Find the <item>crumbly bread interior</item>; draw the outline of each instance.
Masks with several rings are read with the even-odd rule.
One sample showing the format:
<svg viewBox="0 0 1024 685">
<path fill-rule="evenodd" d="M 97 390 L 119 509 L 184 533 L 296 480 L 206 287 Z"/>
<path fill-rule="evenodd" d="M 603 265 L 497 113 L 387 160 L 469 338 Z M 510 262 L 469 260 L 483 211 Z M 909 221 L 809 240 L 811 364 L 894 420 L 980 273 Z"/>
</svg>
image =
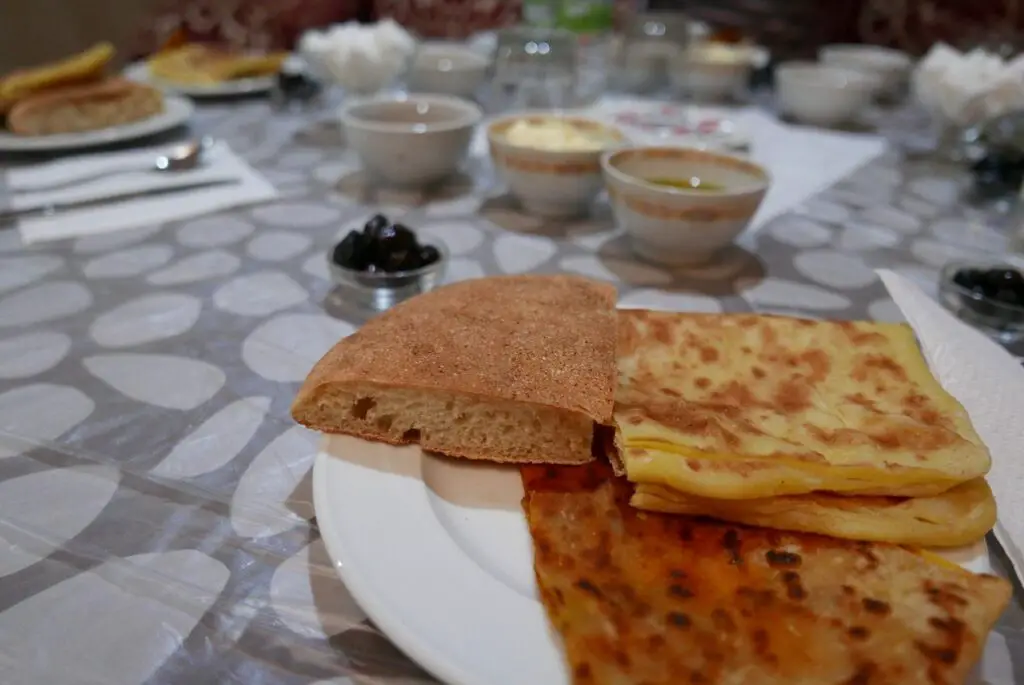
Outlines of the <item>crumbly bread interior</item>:
<svg viewBox="0 0 1024 685">
<path fill-rule="evenodd" d="M 316 397 L 296 409 L 295 420 L 328 433 L 341 433 L 397 444 L 419 443 L 423 449 L 460 457 L 504 462 L 582 464 L 592 459 L 593 420 L 582 414 L 545 406 L 520 402 L 488 399 L 468 394 L 387 387 L 366 383 L 329 383 L 318 388 Z"/>
</svg>

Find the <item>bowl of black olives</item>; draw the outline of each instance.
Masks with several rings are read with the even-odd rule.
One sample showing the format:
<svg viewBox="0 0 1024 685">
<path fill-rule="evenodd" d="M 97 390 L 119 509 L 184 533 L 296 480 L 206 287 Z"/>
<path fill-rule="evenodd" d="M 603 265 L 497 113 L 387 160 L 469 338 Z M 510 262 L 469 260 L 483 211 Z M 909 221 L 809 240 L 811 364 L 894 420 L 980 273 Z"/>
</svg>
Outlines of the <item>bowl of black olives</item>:
<svg viewBox="0 0 1024 685">
<path fill-rule="evenodd" d="M 356 299 L 359 303 L 377 310 L 384 310 L 408 298 L 431 290 L 443 280 L 448 261 L 448 254 L 443 245 L 421 244 L 414 231 L 401 223 L 391 221 L 381 213 L 370 218 L 360 230 L 351 230 L 328 254 L 328 263 L 331 274 L 343 297 Z"/>
<path fill-rule="evenodd" d="M 977 264 L 955 262 L 947 265 L 940 273 L 939 288 L 940 298 L 945 306 L 963 320 L 1004 344 L 1017 342 L 1024 337 L 1024 274 L 1019 267 L 1001 263 Z"/>
</svg>

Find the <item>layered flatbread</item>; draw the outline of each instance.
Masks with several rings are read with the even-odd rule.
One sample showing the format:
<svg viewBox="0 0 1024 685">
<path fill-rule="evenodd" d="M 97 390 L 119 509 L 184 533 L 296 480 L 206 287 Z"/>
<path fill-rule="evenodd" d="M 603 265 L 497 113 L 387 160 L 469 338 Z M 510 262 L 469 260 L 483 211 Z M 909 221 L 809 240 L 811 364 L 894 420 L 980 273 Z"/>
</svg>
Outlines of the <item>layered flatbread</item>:
<svg viewBox="0 0 1024 685">
<path fill-rule="evenodd" d="M 709 498 L 752 499 L 825 490 L 849 493 L 912 496 L 937 494 L 987 473 L 991 458 L 962 407 L 931 375 L 909 326 L 893 324 L 817 321 L 776 316 L 682 314 L 623 309 L 619 316 L 619 378 L 615 414 L 618 451 L 630 480 Z"/>
<path fill-rule="evenodd" d="M 114 46 L 107 42 L 102 42 L 82 52 L 64 59 L 32 67 L 15 70 L 0 77 L 0 114 L 5 114 L 11 107 L 29 97 L 64 87 L 81 85 L 98 81 L 104 78 L 105 70 L 115 54 Z"/>
<path fill-rule="evenodd" d="M 526 494 L 524 505 L 534 543 L 536 576 L 544 606 L 563 641 L 575 685 L 676 685 L 683 682 L 710 685 L 951 685 L 962 683 L 980 655 L 988 633 L 1012 595 L 1009 583 L 992 576 L 976 575 L 896 546 L 850 541 L 642 512 L 629 506 L 630 486 L 597 463 L 579 467 L 524 467 Z"/>
<path fill-rule="evenodd" d="M 818 533 L 846 539 L 884 542 L 925 547 L 951 547 L 966 546 L 984 537 L 996 522 L 996 505 L 992 492 L 983 478 L 966 482 L 938 495 L 914 498 L 874 496 L 851 496 L 823 493 L 740 500 L 712 499 L 686 494 L 658 485 L 638 485 L 630 502 L 635 507 L 651 511 L 712 517 L 721 520 L 779 529 Z"/>
<path fill-rule="evenodd" d="M 322 432 L 341 433 L 398 444 L 418 443 L 425 449 L 468 458 L 510 462 L 582 463 L 592 459 L 593 424 L 611 422 L 615 381 L 615 289 L 610 285 L 571 276 L 508 276 L 463 281 L 408 300 L 366 324 L 363 328 L 338 343 L 311 371 L 291 408 L 296 421 Z"/>
<path fill-rule="evenodd" d="M 160 113 L 165 108 L 162 93 L 152 86 L 120 78 L 110 78 L 98 82 L 49 89 L 21 100 L 13 106 L 7 116 L 7 127 L 15 134 L 27 136 L 49 135 L 97 130 L 142 120 Z"/>
</svg>

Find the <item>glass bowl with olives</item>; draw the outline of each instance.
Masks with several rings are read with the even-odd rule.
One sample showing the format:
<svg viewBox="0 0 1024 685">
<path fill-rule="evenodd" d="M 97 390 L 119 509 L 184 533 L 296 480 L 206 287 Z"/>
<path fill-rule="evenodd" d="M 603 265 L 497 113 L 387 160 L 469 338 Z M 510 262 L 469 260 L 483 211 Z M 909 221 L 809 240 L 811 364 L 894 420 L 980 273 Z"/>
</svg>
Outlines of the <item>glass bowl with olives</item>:
<svg viewBox="0 0 1024 685">
<path fill-rule="evenodd" d="M 328 266 L 334 282 L 341 290 L 342 298 L 355 300 L 359 304 L 381 312 L 406 299 L 431 290 L 443 281 L 448 262 L 448 253 L 443 244 L 422 244 L 413 230 L 398 222 L 393 222 L 383 215 L 379 214 L 369 219 L 360 230 L 351 230 L 328 254 Z"/>
<path fill-rule="evenodd" d="M 939 292 L 942 303 L 960 318 L 1003 344 L 1014 343 L 1024 338 L 1024 274 L 1019 267 L 1004 263 L 979 264 L 975 263 L 953 262 L 942 268 L 939 280 Z"/>
</svg>

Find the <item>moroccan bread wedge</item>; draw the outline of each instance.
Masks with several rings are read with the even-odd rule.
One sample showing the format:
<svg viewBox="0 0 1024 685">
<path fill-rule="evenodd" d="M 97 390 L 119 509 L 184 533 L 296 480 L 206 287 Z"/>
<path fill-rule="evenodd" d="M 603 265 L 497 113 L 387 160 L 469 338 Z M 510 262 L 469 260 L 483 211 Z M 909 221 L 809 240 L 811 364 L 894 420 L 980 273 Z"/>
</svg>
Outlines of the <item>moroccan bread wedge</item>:
<svg viewBox="0 0 1024 685">
<path fill-rule="evenodd" d="M 964 409 L 932 376 L 909 326 L 866 322 L 820 321 L 777 316 L 684 314 L 638 310 L 619 311 L 618 385 L 615 412 L 617 450 L 629 479 L 637 484 L 666 486 L 680 492 L 716 499 L 754 499 L 827 490 L 852 495 L 931 496 L 987 474 L 991 459 Z"/>
<path fill-rule="evenodd" d="M 579 277 L 527 275 L 476 279 L 450 285 L 406 301 L 373 320 L 335 346 L 314 366 L 293 403 L 292 414 L 297 422 L 326 433 L 343 433 L 394 444 L 419 443 L 424 449 L 454 456 L 503 462 L 583 463 L 592 459 L 593 424 L 611 422 L 615 382 L 616 292 L 612 286 Z"/>
<path fill-rule="evenodd" d="M 163 112 L 164 104 L 162 93 L 151 86 L 120 78 L 110 78 L 99 82 L 50 89 L 23 99 L 13 106 L 7 116 L 7 126 L 15 135 L 36 136 L 89 131 L 135 122 Z"/>
<path fill-rule="evenodd" d="M 896 545 L 852 541 L 637 511 L 628 504 L 631 488 L 624 479 L 611 479 L 607 465 L 596 462 L 578 467 L 523 467 L 524 506 L 534 545 L 534 565 L 541 598 L 553 625 L 563 639 L 571 681 L 576 685 L 678 685 L 684 683 L 731 685 L 954 685 L 963 684 L 982 651 L 989 632 L 1011 597 L 1011 585 L 997 577 L 970 573 L 931 553 L 917 553 Z"/>
</svg>

